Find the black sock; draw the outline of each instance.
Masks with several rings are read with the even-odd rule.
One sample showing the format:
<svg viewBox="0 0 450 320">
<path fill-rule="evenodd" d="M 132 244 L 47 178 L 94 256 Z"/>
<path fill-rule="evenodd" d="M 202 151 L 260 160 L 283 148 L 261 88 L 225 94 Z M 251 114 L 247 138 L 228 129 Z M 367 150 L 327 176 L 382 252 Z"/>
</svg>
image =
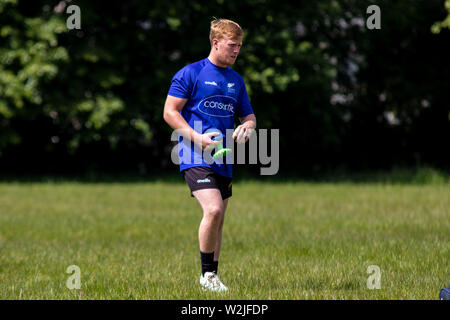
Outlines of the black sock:
<svg viewBox="0 0 450 320">
<path fill-rule="evenodd" d="M 217 274 L 218 272 L 218 261 L 213 261 L 214 268 L 213 272 Z"/>
<path fill-rule="evenodd" d="M 202 274 L 203 276 L 205 272 L 214 272 L 215 267 L 214 260 L 214 252 L 210 253 L 205 253 L 200 251 L 202 268 Z"/>
</svg>

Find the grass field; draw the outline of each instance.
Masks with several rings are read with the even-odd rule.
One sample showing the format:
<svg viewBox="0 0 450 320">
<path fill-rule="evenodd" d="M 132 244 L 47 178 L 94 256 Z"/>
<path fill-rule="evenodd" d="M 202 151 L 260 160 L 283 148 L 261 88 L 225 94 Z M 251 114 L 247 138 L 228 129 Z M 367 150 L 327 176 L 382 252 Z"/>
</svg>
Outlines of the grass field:
<svg viewBox="0 0 450 320">
<path fill-rule="evenodd" d="M 450 284 L 450 183 L 418 184 L 275 182 L 235 181 L 225 220 L 223 248 L 219 268 L 220 277 L 231 290 L 222 294 L 202 292 L 198 283 L 200 268 L 197 232 L 201 214 L 198 203 L 189 196 L 187 186 L 181 182 L 80 183 L 82 182 L 0 182 L 0 299 L 7 299 L 438 299 L 440 289 Z M 81 272 L 81 290 L 68 290 L 65 282 L 70 276 L 65 270 L 71 265 L 77 265 Z M 380 290 L 367 289 L 367 269 L 372 264 L 381 268 Z"/>
</svg>

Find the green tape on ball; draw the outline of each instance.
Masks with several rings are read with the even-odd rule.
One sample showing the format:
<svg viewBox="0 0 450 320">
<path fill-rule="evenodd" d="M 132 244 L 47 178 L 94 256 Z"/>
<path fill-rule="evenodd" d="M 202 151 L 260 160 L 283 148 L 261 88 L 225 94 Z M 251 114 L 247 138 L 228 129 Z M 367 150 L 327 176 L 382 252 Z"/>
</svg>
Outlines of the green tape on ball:
<svg viewBox="0 0 450 320">
<path fill-rule="evenodd" d="M 232 149 L 227 148 L 223 148 L 219 150 L 213 155 L 214 160 L 215 159 L 216 159 L 224 156 L 232 151 Z"/>
<path fill-rule="evenodd" d="M 233 150 L 229 148 L 223 148 L 223 144 L 221 143 L 220 142 L 217 146 L 218 151 L 214 153 L 213 157 L 214 159 L 221 158 Z M 212 138 L 213 141 L 222 140 L 223 136 L 217 129 L 214 130 L 216 130 L 220 133 L 219 135 Z"/>
</svg>

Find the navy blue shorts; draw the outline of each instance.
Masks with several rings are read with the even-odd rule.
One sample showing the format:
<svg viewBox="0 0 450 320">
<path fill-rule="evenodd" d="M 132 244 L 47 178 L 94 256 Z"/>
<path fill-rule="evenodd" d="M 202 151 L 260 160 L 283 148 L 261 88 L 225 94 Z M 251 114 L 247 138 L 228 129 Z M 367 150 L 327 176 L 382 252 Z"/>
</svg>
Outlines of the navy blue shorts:
<svg viewBox="0 0 450 320">
<path fill-rule="evenodd" d="M 192 198 L 193 196 L 192 192 L 203 189 L 218 189 L 220 192 L 223 200 L 224 200 L 232 196 L 232 179 L 218 174 L 214 172 L 211 168 L 207 167 L 199 166 L 184 169 L 181 173 L 183 177 L 189 186 L 191 193 Z"/>
</svg>

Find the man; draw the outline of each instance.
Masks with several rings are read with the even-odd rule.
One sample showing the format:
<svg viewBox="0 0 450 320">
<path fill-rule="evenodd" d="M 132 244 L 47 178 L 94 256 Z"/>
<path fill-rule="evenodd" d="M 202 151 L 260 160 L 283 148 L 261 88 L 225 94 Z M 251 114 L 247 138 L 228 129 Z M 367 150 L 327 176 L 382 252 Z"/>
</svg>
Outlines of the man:
<svg viewBox="0 0 450 320">
<path fill-rule="evenodd" d="M 191 153 L 191 161 L 186 161 L 181 154 L 186 148 L 180 152 L 180 170 L 191 191 L 191 195 L 197 199 L 203 211 L 203 216 L 199 229 L 199 240 L 202 271 L 199 282 L 204 289 L 215 291 L 229 290 L 218 277 L 218 263 L 222 241 L 222 232 L 228 199 L 232 194 L 232 164 L 225 163 L 224 159 L 205 161 L 202 155 L 205 150 L 209 150 L 217 145 L 213 137 L 219 134 L 218 129 L 223 135 L 223 145 L 226 145 L 226 129 L 234 129 L 235 114 L 239 117 L 241 123 L 233 133 L 232 138 L 239 143 L 246 143 L 256 126 L 256 119 L 249 101 L 245 85 L 241 76 L 229 67 L 234 64 L 241 48 L 244 30 L 236 23 L 226 19 L 215 19 L 211 22 L 210 33 L 211 52 L 207 58 L 186 66 L 176 73 L 172 80 L 164 108 L 164 120 L 175 130 L 181 133 L 180 139 Z M 200 132 L 195 131 L 201 123 Z M 212 128 L 216 132 L 209 132 Z"/>
</svg>

